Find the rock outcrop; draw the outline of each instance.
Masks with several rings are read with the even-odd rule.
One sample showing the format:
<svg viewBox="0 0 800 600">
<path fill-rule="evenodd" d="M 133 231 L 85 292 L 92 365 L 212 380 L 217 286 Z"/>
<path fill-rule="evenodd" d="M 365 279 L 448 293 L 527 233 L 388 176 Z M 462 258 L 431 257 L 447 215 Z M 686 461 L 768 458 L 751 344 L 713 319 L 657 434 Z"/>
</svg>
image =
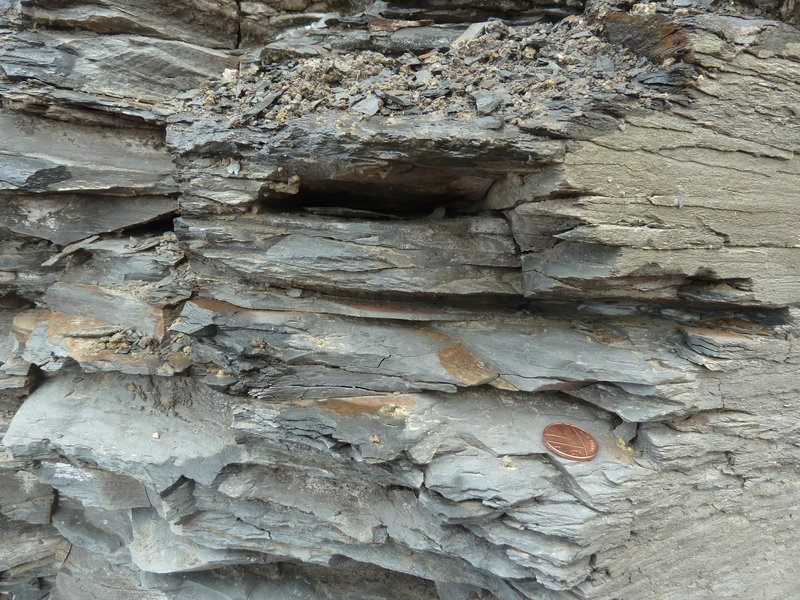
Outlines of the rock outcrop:
<svg viewBox="0 0 800 600">
<path fill-rule="evenodd" d="M 0 597 L 14 600 L 323 598 L 406 600 L 689 600 L 794 597 L 799 586 L 800 437 L 800 248 L 797 185 L 800 180 L 800 21 L 793 1 L 717 6 L 686 0 L 646 4 L 577 0 L 241 1 L 12 0 L 0 6 Z M 552 422 L 577 425 L 598 440 L 595 459 L 575 462 L 549 451 L 542 432 Z"/>
</svg>

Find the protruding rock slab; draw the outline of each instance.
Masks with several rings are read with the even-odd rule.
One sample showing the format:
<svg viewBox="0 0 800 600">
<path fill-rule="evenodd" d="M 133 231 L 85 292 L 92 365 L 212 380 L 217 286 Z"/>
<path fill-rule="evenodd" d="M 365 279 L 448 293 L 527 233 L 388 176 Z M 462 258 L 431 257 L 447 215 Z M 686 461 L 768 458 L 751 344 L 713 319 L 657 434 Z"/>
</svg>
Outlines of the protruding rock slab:
<svg viewBox="0 0 800 600">
<path fill-rule="evenodd" d="M 132 478 L 89 467 L 75 466 L 62 462 L 44 462 L 36 471 L 38 478 L 43 482 L 57 489 L 59 494 L 79 501 L 85 506 L 93 506 L 112 510 L 151 506 L 144 485 Z"/>
<path fill-rule="evenodd" d="M 262 128 L 235 128 L 224 111 L 221 115 L 188 115 L 176 118 L 168 130 L 168 144 L 187 168 L 187 176 L 205 178 L 210 174 L 233 179 L 232 187 L 243 176 L 262 181 L 262 190 L 250 203 L 260 198 L 266 207 L 341 206 L 397 214 L 428 214 L 441 205 L 476 203 L 494 181 L 510 170 L 528 170 L 533 164 L 554 162 L 562 158 L 565 148 L 562 141 L 475 128 L 469 122 L 451 118 L 439 120 L 409 115 L 402 120 L 382 118 L 362 120 L 353 115 L 323 115 L 318 118 L 309 116 L 286 122 L 279 127 L 268 125 Z M 230 201 L 224 185 L 204 191 L 205 203 L 221 209 Z M 230 166 L 241 173 L 231 178 Z M 190 186 L 186 186 L 190 197 L 195 195 Z"/>
<path fill-rule="evenodd" d="M 116 290 L 111 286 L 104 288 L 94 285 L 59 283 L 49 287 L 46 297 L 48 304 L 54 311 L 101 320 L 111 324 L 134 328 L 156 339 L 160 339 L 164 334 L 168 319 L 163 304 L 139 297 L 135 290 Z"/>
<path fill-rule="evenodd" d="M 212 391 L 184 378 L 135 378 L 117 375 L 87 375 L 60 375 L 47 381 L 34 392 L 15 416 L 2 442 L 14 457 L 34 459 L 54 458 L 60 455 L 74 457 L 114 473 L 131 476 L 156 489 L 164 489 L 183 475 L 209 483 L 225 463 L 235 460 L 236 453 L 229 428 L 225 403 Z"/>
<path fill-rule="evenodd" d="M 138 1 L 124 0 L 102 0 L 98 2 L 86 2 L 79 0 L 57 3 L 45 0 L 21 0 L 21 15 L 40 26 L 56 28 L 78 28 L 102 34 L 136 34 L 149 37 L 176 40 L 209 47 L 234 48 L 237 42 L 237 3 L 233 0 L 217 0 L 210 2 L 199 0 L 182 0 L 166 3 L 155 0 Z"/>
<path fill-rule="evenodd" d="M 585 577 L 585 550 L 564 541 L 541 536 L 533 519 L 515 542 L 507 541 L 484 547 L 484 533 L 466 537 L 456 530 L 444 533 L 430 515 L 454 523 L 482 523 L 495 519 L 511 506 L 544 505 L 572 501 L 576 492 L 584 502 L 601 505 L 617 494 L 604 478 L 629 481 L 648 477 L 651 471 L 637 467 L 610 439 L 610 423 L 602 413 L 547 394 L 520 398 L 506 392 L 485 390 L 457 394 L 418 394 L 312 400 L 266 404 L 242 400 L 234 408 L 237 437 L 252 446 L 252 458 L 263 448 L 263 467 L 234 469 L 221 476 L 219 491 L 237 501 L 225 509 L 240 513 L 243 498 L 257 499 L 282 507 L 271 515 L 249 511 L 245 520 L 256 528 L 269 530 L 273 536 L 267 540 L 258 531 L 242 527 L 238 529 L 254 549 L 280 543 L 283 551 L 300 556 L 299 546 L 319 547 L 314 537 L 322 536 L 336 543 L 337 551 L 358 560 L 363 551 L 348 538 L 372 541 L 372 562 L 406 571 L 396 563 L 396 543 L 422 553 L 454 550 L 474 568 L 519 577 L 515 562 L 534 569 L 547 585 L 562 589 L 566 582 Z M 546 425 L 560 419 L 566 409 L 573 421 L 603 440 L 601 453 L 593 464 L 579 464 L 553 457 L 549 459 L 541 435 Z M 374 484 L 402 465 L 400 457 L 408 457 L 424 471 L 422 507 L 405 492 L 389 493 Z M 434 568 L 437 580 L 458 581 L 446 559 L 435 565 L 421 555 L 414 574 Z M 221 527 L 210 513 L 184 526 L 184 533 L 196 539 L 206 526 Z M 197 506 L 220 511 L 231 501 L 201 490 Z M 307 524 L 301 537 L 284 529 L 295 519 L 322 519 L 319 529 Z M 510 562 L 497 552 L 497 546 L 524 543 Z M 375 467 L 357 467 L 364 473 L 355 479 L 348 456 L 356 456 Z M 564 493 L 561 470 L 568 473 L 570 494 Z M 379 539 L 381 522 L 388 528 L 389 540 Z M 329 560 L 314 549 L 311 561 Z M 395 470 L 395 482 L 409 478 Z M 318 460 L 330 452 L 335 462 Z M 480 581 L 465 571 L 466 581 Z M 335 496 L 337 509 L 331 509 L 330 498 Z M 586 521 L 593 521 L 593 511 L 588 511 Z M 586 540 L 595 535 L 585 530 Z M 405 506 L 398 514 L 398 502 Z"/>
<path fill-rule="evenodd" d="M 236 58 L 225 52 L 182 42 L 127 34 L 101 36 L 80 32 L 69 35 L 41 32 L 22 31 L 10 37 L 0 50 L 0 58 L 6 78 L 0 87 L 20 99 L 26 97 L 34 103 L 37 97 L 65 104 L 94 104 L 93 108 L 126 114 L 136 107 L 147 121 L 156 117 L 151 111 L 184 91 L 194 88 L 206 78 L 218 76 L 223 70 L 237 65 Z M 64 89 L 72 93 L 51 95 L 55 88 Z M 7 81 L 17 83 L 12 88 Z"/>
<path fill-rule="evenodd" d="M 102 196 L 79 194 L 49 194 L 45 196 L 19 195 L 2 201 L 0 205 L 0 226 L 19 234 L 43 238 L 63 246 L 89 237 L 95 234 L 119 230 L 171 216 L 177 209 L 177 199 L 165 196 Z"/>
<path fill-rule="evenodd" d="M 386 293 L 470 295 L 520 295 L 520 287 L 518 258 L 507 221 L 501 218 L 469 217 L 424 221 L 371 221 L 360 219 L 343 221 L 335 218 L 316 216 L 266 215 L 259 219 L 238 216 L 235 221 L 202 221 L 194 219 L 179 219 L 177 233 L 186 245 L 196 271 L 220 279 L 232 275 L 281 287 L 300 287 L 345 293 Z"/>
<path fill-rule="evenodd" d="M 174 168 L 159 133 L 145 130 L 124 129 L 110 130 L 31 117 L 0 109 L 0 189 L 16 192 L 62 192 L 139 194 L 167 194 L 177 191 L 173 176 Z M 12 205 L 10 216 L 6 207 L 0 217 L 11 218 L 12 225 L 17 219 L 26 217 L 33 223 L 54 210 L 54 201 L 63 204 L 64 197 L 58 197 L 38 210 L 29 203 Z M 73 219 L 84 215 L 64 206 Z M 14 206 L 26 213 L 14 218 Z M 148 199 L 141 208 L 147 210 Z"/>
<path fill-rule="evenodd" d="M 618 324 L 583 322 L 577 324 L 555 318 L 525 317 L 461 322 L 435 322 L 426 327 L 402 322 L 386 322 L 376 318 L 354 321 L 348 317 L 283 310 L 250 310 L 217 300 L 197 298 L 188 302 L 172 328 L 194 338 L 192 359 L 212 371 L 204 380 L 214 387 L 242 391 L 266 398 L 356 396 L 371 392 L 439 390 L 446 391 L 488 384 L 500 389 L 529 392 L 560 390 L 616 413 L 631 422 L 644 421 L 700 409 L 707 410 L 721 407 L 718 386 L 696 363 L 690 350 L 665 322 L 649 321 L 646 326 L 621 320 Z M 238 361 L 227 358 L 234 349 L 244 355 Z M 675 355 L 681 349 L 689 352 L 686 358 Z M 306 382 L 302 390 L 297 387 L 299 378 Z"/>
<path fill-rule="evenodd" d="M 38 525 L 12 520 L 0 515 L 0 572 L 14 576 L 23 582 L 28 576 L 34 584 L 38 576 L 51 576 L 67 556 L 69 545 L 53 527 Z M 0 580 L 0 592 L 4 591 L 4 581 Z"/>
</svg>

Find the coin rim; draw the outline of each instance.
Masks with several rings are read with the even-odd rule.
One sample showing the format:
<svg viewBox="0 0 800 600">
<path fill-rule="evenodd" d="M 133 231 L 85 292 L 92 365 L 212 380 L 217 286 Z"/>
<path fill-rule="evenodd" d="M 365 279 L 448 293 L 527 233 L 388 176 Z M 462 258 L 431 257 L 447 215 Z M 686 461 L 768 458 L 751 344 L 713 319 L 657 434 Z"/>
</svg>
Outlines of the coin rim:
<svg viewBox="0 0 800 600">
<path fill-rule="evenodd" d="M 593 460 L 598 455 L 600 447 L 599 443 L 593 435 L 584 429 L 568 423 L 558 422 L 554 423 L 550 423 L 543 429 L 542 436 L 543 441 L 548 450 L 559 457 L 574 461 L 587 462 Z M 552 447 L 546 438 L 547 430 L 558 425 L 561 425 L 571 427 L 587 435 L 595 444 L 595 450 L 592 455 L 585 457 L 575 457 L 562 452 Z"/>
</svg>

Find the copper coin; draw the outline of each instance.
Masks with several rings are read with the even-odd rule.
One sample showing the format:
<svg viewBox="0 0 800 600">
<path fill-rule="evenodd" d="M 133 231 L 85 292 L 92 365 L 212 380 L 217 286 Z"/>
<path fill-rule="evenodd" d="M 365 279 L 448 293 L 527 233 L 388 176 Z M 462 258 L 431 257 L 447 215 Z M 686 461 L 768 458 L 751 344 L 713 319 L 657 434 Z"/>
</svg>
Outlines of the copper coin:
<svg viewBox="0 0 800 600">
<path fill-rule="evenodd" d="M 560 457 L 578 461 L 590 461 L 598 454 L 599 446 L 594 437 L 584 430 L 572 425 L 563 423 L 553 423 L 544 428 L 543 438 L 547 448 Z"/>
</svg>

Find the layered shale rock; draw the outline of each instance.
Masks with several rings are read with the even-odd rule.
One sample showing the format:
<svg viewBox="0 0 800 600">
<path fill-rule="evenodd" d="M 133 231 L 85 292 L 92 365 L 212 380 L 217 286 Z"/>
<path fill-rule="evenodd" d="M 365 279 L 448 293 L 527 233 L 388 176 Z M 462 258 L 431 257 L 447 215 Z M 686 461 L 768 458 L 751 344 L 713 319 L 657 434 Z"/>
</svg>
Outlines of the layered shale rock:
<svg viewBox="0 0 800 600">
<path fill-rule="evenodd" d="M 565 1 L 200 1 L 162 2 L 16 0 L 0 8 L 0 597 L 15 600 L 325 598 L 405 600 L 625 600 L 791 598 L 800 584 L 797 560 L 800 444 L 798 177 L 800 173 L 800 36 L 790 2 L 718 7 L 688 1 L 645 4 Z M 543 434 L 555 422 L 580 427 L 596 441 L 597 456 L 587 461 L 561 457 Z"/>
</svg>

